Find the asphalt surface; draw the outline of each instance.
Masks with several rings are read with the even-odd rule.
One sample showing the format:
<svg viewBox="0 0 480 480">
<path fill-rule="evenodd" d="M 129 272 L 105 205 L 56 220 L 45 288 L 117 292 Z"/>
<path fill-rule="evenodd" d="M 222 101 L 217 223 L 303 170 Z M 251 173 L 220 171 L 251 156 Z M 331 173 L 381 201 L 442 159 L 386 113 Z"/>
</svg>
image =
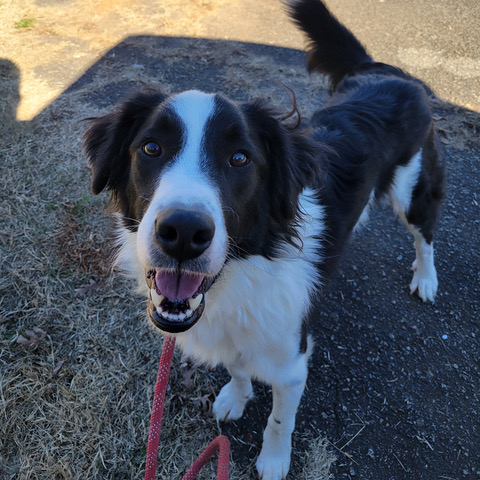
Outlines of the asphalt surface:
<svg viewBox="0 0 480 480">
<path fill-rule="evenodd" d="M 480 111 L 479 56 L 480 34 L 480 2 L 476 1 L 338 0 L 329 2 L 333 12 L 353 30 L 376 59 L 394 63 L 426 81 L 446 103 L 435 103 L 434 112 L 441 125 L 447 168 L 448 191 L 435 240 L 440 287 L 435 305 L 424 304 L 408 290 L 414 253 L 411 239 L 386 206 L 372 215 L 369 225 L 356 235 L 343 260 L 338 273 L 312 313 L 316 344 L 307 389 L 298 414 L 297 431 L 320 433 L 328 438 L 338 458 L 333 470 L 334 479 L 398 480 L 403 479 L 480 479 L 480 255 L 479 251 L 480 225 L 480 140 L 480 115 L 457 105 Z M 279 4 L 271 0 L 261 3 L 249 0 L 227 3 L 219 16 L 204 22 L 203 27 L 215 40 L 155 37 L 130 37 L 105 55 L 64 94 L 69 95 L 91 83 L 91 93 L 83 98 L 85 105 L 108 107 L 138 84 L 133 80 L 118 81 L 124 71 L 141 67 L 143 82 L 167 85 L 173 91 L 194 88 L 220 91 L 240 101 L 270 90 L 264 79 L 285 81 L 297 91 L 300 108 L 323 103 L 328 97 L 320 78 L 314 94 L 309 91 L 314 81 L 305 74 L 301 37 L 291 29 Z M 256 385 L 258 400 L 247 409 L 246 417 L 225 429 L 234 436 L 233 454 L 238 461 L 250 462 L 259 451 L 243 445 L 260 445 L 261 431 L 258 426 L 265 424 L 269 406 L 268 388 Z M 99 91 L 95 87 L 95 76 L 105 68 L 116 75 L 115 82 Z M 295 435 L 294 473 L 305 444 Z M 254 43 L 234 43 L 230 38 L 247 40 Z M 289 45 L 296 48 L 280 48 L 275 45 Z"/>
<path fill-rule="evenodd" d="M 331 0 L 326 3 L 331 10 L 360 40 L 375 59 L 404 68 L 430 85 L 442 99 L 480 112 L 480 2 L 476 0 L 364 0 Z M 265 0 L 261 2 L 254 0 L 228 1 L 214 16 L 199 19 L 203 32 L 207 33 L 208 38 L 225 38 L 300 49 L 304 48 L 304 37 L 293 28 L 285 14 L 280 0 Z"/>
</svg>

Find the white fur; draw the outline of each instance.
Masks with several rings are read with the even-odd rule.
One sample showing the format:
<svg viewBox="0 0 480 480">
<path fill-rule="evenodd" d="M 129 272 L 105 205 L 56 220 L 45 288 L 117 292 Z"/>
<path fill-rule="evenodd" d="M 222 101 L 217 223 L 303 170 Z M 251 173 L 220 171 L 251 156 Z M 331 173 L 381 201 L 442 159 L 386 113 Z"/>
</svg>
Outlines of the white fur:
<svg viewBox="0 0 480 480">
<path fill-rule="evenodd" d="M 272 260 L 257 256 L 228 262 L 219 278 L 206 295 L 206 307 L 201 319 L 197 324 L 186 332 L 177 335 L 177 342 L 185 353 L 203 362 L 213 365 L 221 363 L 227 366 L 240 361 L 251 376 L 269 383 L 295 377 L 295 368 L 285 356 L 289 351 L 293 361 L 298 351 L 301 320 L 310 305 L 310 298 L 321 279 L 313 263 L 319 260 L 319 240 L 313 236 L 321 234 L 323 219 L 323 208 L 315 204 L 310 192 L 305 192 L 301 200 L 302 208 L 307 214 L 301 233 L 303 248 L 301 252 L 291 245 L 283 245 L 282 257 Z"/>
<path fill-rule="evenodd" d="M 293 247 L 285 245 L 281 259 L 269 260 L 259 256 L 247 259 L 230 261 L 226 266 L 221 277 L 207 294 L 205 311 L 200 321 L 188 331 L 177 335 L 177 342 L 186 353 L 210 364 L 223 363 L 232 375 L 232 380 L 222 389 L 214 404 L 213 410 L 218 420 L 234 420 L 242 415 L 246 404 L 252 396 L 251 376 L 273 385 L 273 407 L 264 434 L 262 449 L 257 462 L 257 469 L 263 480 L 281 480 L 289 470 L 291 449 L 291 436 L 294 426 L 296 413 L 304 388 L 307 376 L 307 364 L 309 353 L 299 354 L 300 324 L 310 305 L 310 298 L 320 279 L 313 263 L 319 260 L 319 241 L 313 236 L 321 234 L 323 215 L 323 209 L 315 204 L 309 192 L 305 192 L 301 200 L 303 210 L 308 214 L 301 232 L 304 249 L 300 252 Z"/>
<path fill-rule="evenodd" d="M 368 221 L 369 217 L 369 213 L 372 207 L 375 202 L 375 190 L 372 190 L 369 195 L 369 199 L 360 216 L 353 229 L 354 232 L 356 232 Z"/>
<path fill-rule="evenodd" d="M 390 193 L 391 199 L 394 210 L 413 236 L 416 254 L 416 258 L 412 265 L 412 269 L 414 273 L 410 286 L 410 290 L 412 294 L 416 291 L 421 299 L 425 302 L 428 301 L 433 302 L 438 288 L 438 280 L 434 260 L 433 243 L 428 244 L 419 230 L 413 225 L 408 223 L 406 216 L 411 203 L 413 190 L 418 181 L 422 163 L 422 151 L 420 150 L 410 161 L 407 165 L 398 167 L 395 173 L 394 181 Z"/>
<path fill-rule="evenodd" d="M 414 245 L 416 252 L 416 258 L 411 266 L 414 273 L 410 286 L 410 290 L 412 294 L 416 291 L 421 299 L 425 302 L 427 301 L 434 302 L 435 297 L 438 287 L 438 281 L 436 269 L 434 263 L 434 253 L 433 242 L 428 244 L 420 233 L 416 232 L 414 235 L 415 238 Z"/>
<path fill-rule="evenodd" d="M 295 414 L 299 404 L 305 385 L 307 374 L 306 358 L 304 358 L 301 366 L 304 376 L 303 380 L 295 384 L 285 385 L 272 385 L 273 405 L 272 412 L 268 419 L 267 427 L 264 432 L 262 449 L 256 464 L 258 472 L 263 480 L 279 480 L 284 479 L 289 470 L 291 453 L 291 435 L 294 429 L 295 423 Z"/>
<path fill-rule="evenodd" d="M 421 169 L 422 163 L 422 151 L 420 150 L 417 154 L 413 156 L 407 165 L 397 167 L 390 193 L 392 203 L 395 213 L 400 216 L 405 215 L 409 208 L 411 203 L 413 189 L 417 183 Z"/>
<path fill-rule="evenodd" d="M 295 422 L 295 415 L 305 386 L 307 375 L 307 364 L 311 349 L 303 354 L 299 352 L 302 320 L 307 313 L 311 302 L 311 297 L 321 281 L 315 265 L 321 258 L 319 237 L 323 230 L 323 207 L 317 204 L 312 191 L 306 189 L 300 199 L 300 206 L 305 215 L 299 231 L 303 246 L 301 250 L 286 244 L 282 246 L 280 258 L 269 260 L 260 256 L 228 261 L 221 276 L 206 294 L 205 310 L 199 322 L 186 332 L 177 334 L 177 344 L 186 354 L 211 365 L 224 364 L 232 375 L 232 380 L 223 387 L 214 404 L 213 411 L 219 421 L 238 419 L 242 415 L 246 404 L 253 395 L 251 377 L 257 378 L 273 386 L 273 408 L 265 430 L 262 450 L 257 461 L 257 469 L 263 480 L 281 480 L 287 473 L 290 465 L 291 437 Z M 136 276 L 142 286 L 146 287 L 145 278 L 138 273 L 143 268 L 137 257 L 138 249 L 134 243 L 141 235 L 124 231 L 121 235 L 123 243 L 118 260 L 119 265 L 129 268 L 132 276 Z"/>
<path fill-rule="evenodd" d="M 184 136 L 186 140 L 183 147 L 172 164 L 162 175 L 149 206 L 138 228 L 137 247 L 138 258 L 145 268 L 151 265 L 151 241 L 157 213 L 168 206 L 193 207 L 208 213 L 215 223 L 215 234 L 211 244 L 203 255 L 208 261 L 205 274 L 215 275 L 219 272 L 225 261 L 227 245 L 227 235 L 218 191 L 204 174 L 201 167 L 201 162 L 205 160 L 205 154 L 202 149 L 202 141 L 206 124 L 214 112 L 214 96 L 196 91 L 187 91 L 172 98 L 172 106 L 184 124 Z"/>
<path fill-rule="evenodd" d="M 229 371 L 232 377 L 231 381 L 226 384 L 221 390 L 216 399 L 213 406 L 213 412 L 218 421 L 226 421 L 235 420 L 241 417 L 247 403 L 253 396 L 253 390 L 251 380 L 251 376 L 243 369 L 241 365 L 229 365 Z"/>
</svg>

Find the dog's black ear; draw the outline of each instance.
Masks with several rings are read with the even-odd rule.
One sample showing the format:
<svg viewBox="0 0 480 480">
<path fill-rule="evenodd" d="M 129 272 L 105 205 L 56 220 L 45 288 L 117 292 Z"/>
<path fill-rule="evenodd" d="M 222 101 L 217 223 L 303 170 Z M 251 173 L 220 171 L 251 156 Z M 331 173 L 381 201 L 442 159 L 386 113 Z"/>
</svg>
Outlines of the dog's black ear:
<svg viewBox="0 0 480 480">
<path fill-rule="evenodd" d="M 318 146 L 312 140 L 296 131 L 296 127 L 291 127 L 280 119 L 277 113 L 271 109 L 261 100 L 243 105 L 244 111 L 259 136 L 268 164 L 269 177 L 268 184 L 270 204 L 270 215 L 279 229 L 284 231 L 287 235 L 287 239 L 292 240 L 296 235 L 294 228 L 300 216 L 298 201 L 300 193 L 308 186 L 314 186 L 319 173 L 319 162 L 315 159 L 319 153 Z"/>
<path fill-rule="evenodd" d="M 86 119 L 90 126 L 83 136 L 84 144 L 84 150 L 92 169 L 92 190 L 94 194 L 98 194 L 105 188 L 115 191 L 122 182 L 128 178 L 130 164 L 129 159 L 129 146 L 141 126 L 156 107 L 166 98 L 165 94 L 158 90 L 149 89 L 138 92 L 129 98 L 118 104 L 113 112 L 101 117 Z"/>
</svg>

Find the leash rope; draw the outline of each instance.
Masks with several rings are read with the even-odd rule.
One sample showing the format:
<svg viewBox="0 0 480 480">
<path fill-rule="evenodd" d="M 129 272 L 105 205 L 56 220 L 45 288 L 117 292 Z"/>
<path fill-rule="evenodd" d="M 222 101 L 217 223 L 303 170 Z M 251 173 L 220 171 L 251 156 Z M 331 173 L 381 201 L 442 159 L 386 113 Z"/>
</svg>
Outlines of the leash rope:
<svg viewBox="0 0 480 480">
<path fill-rule="evenodd" d="M 147 446 L 145 473 L 145 480 L 156 480 L 156 475 L 157 459 L 165 397 L 168 382 L 170 366 L 172 361 L 175 344 L 175 337 L 166 334 L 163 346 L 155 387 Z M 230 444 L 228 438 L 221 434 L 210 443 L 196 460 L 181 480 L 193 480 L 205 465 L 218 450 L 219 454 L 217 468 L 217 480 L 228 480 L 228 475 Z"/>
</svg>

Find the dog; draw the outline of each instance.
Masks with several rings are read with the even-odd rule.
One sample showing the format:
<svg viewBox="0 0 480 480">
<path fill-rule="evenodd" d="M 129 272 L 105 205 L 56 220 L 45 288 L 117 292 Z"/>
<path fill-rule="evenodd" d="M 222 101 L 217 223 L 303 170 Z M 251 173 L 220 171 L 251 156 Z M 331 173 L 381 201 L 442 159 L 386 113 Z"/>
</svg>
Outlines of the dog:
<svg viewBox="0 0 480 480">
<path fill-rule="evenodd" d="M 433 233 L 443 192 L 444 172 L 428 102 L 429 89 L 400 69 L 374 61 L 353 35 L 333 17 L 320 0 L 301 0 L 288 4 L 290 16 L 309 38 L 308 67 L 330 76 L 332 100 L 314 114 L 308 129 L 302 130 L 281 119 L 262 99 L 238 104 L 219 94 L 188 91 L 173 95 L 150 89 L 135 93 L 108 114 L 91 120 L 84 137 L 84 149 L 91 166 L 93 194 L 109 189 L 116 214 L 119 243 L 118 264 L 135 278 L 147 297 L 148 317 L 159 330 L 176 336 L 177 344 L 188 356 L 210 365 L 223 364 L 232 376 L 214 401 L 213 413 L 220 422 L 239 419 L 252 396 L 252 377 L 272 385 L 273 403 L 256 466 L 261 479 L 278 480 L 286 476 L 290 467 L 291 441 L 296 412 L 305 387 L 308 361 L 312 346 L 307 319 L 314 297 L 328 282 L 353 229 L 364 220 L 375 201 L 389 197 L 397 215 L 413 235 L 416 254 L 410 291 L 417 291 L 422 301 L 433 301 L 439 284 L 434 264 Z"/>
</svg>

